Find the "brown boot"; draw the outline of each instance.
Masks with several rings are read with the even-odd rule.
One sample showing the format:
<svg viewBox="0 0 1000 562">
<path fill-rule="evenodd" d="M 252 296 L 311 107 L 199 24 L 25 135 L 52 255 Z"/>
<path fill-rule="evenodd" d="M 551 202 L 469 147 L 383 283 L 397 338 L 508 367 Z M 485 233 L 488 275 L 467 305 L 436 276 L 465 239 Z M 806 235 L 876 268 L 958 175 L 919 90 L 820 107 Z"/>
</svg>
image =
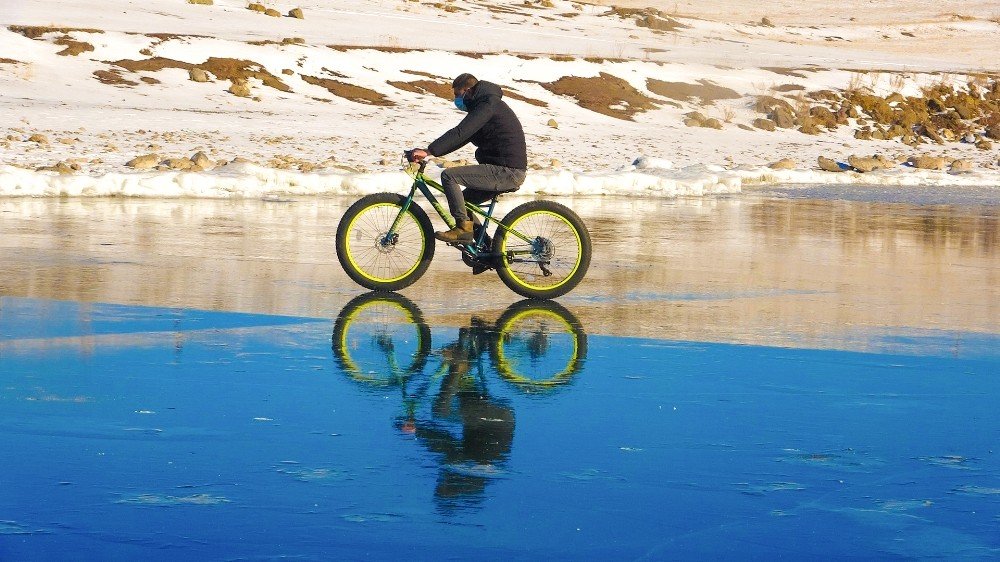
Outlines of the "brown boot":
<svg viewBox="0 0 1000 562">
<path fill-rule="evenodd" d="M 472 242 L 474 238 L 473 233 L 473 225 L 472 221 L 464 220 L 458 220 L 455 228 L 450 229 L 452 230 L 435 232 L 435 238 L 442 241 L 452 244 L 459 243 L 468 243 Z"/>
</svg>

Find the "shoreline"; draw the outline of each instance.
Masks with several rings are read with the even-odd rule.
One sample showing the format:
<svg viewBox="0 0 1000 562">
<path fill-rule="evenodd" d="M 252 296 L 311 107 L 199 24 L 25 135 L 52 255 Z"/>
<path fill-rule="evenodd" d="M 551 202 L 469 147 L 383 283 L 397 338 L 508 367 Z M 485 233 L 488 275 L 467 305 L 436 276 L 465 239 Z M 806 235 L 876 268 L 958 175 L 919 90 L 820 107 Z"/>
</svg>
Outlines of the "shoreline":
<svg viewBox="0 0 1000 562">
<path fill-rule="evenodd" d="M 677 169 L 670 161 L 639 158 L 633 164 L 605 173 L 582 173 L 563 169 L 531 170 L 517 196 L 627 196 L 645 198 L 664 198 L 741 193 L 746 188 L 769 187 L 820 186 L 939 187 L 959 189 L 985 189 L 996 192 L 996 203 L 1000 205 L 1000 171 L 986 170 L 959 172 L 919 169 L 904 164 L 864 173 L 848 169 L 838 172 L 788 168 L 782 169 L 693 165 Z M 36 171 L 10 166 L 0 166 L 0 197 L 126 197 L 149 198 L 259 198 L 273 196 L 318 196 L 361 195 L 385 191 L 406 192 L 412 180 L 405 172 L 354 173 L 328 170 L 312 172 L 275 169 L 244 162 L 236 162 L 205 171 L 136 171 L 98 175 Z M 443 168 L 431 169 L 431 176 L 438 174 Z"/>
</svg>

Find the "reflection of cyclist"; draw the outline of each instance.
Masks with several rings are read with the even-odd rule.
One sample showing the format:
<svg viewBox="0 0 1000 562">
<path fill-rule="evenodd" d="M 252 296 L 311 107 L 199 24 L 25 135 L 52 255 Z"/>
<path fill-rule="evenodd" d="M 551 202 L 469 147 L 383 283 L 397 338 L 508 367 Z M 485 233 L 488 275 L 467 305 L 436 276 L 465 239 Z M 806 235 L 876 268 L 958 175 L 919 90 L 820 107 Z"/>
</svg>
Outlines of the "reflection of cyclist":
<svg viewBox="0 0 1000 562">
<path fill-rule="evenodd" d="M 406 431 L 409 424 L 416 437 L 431 451 L 443 455 L 442 467 L 434 495 L 443 500 L 459 497 L 475 497 L 485 489 L 489 472 L 507 460 L 512 444 L 515 424 L 513 409 L 491 397 L 470 373 L 470 364 L 479 357 L 490 336 L 484 323 L 474 316 L 470 326 L 460 328 L 458 340 L 442 349 L 441 355 L 447 366 L 447 372 L 432 406 L 433 421 L 424 422 L 412 419 L 399 423 L 400 428 Z M 461 426 L 461 437 L 456 437 L 440 420 L 457 420 Z"/>
<path fill-rule="evenodd" d="M 442 183 L 456 227 L 448 231 L 435 233 L 436 238 L 446 242 L 471 242 L 473 238 L 473 223 L 465 208 L 465 200 L 477 203 L 485 202 L 497 193 L 515 190 L 525 181 L 527 162 L 526 142 L 521 124 L 515 114 L 502 99 L 502 92 L 499 86 L 490 82 L 480 81 L 470 74 L 464 73 L 457 77 L 452 83 L 456 107 L 469 113 L 459 124 L 442 135 L 425 149 L 413 149 L 411 159 L 421 160 L 429 156 L 441 156 L 451 153 L 470 142 L 477 147 L 475 155 L 478 165 L 462 166 L 446 169 L 441 175 Z M 463 193 L 460 187 L 464 185 L 469 188 Z"/>
<path fill-rule="evenodd" d="M 431 330 L 419 308 L 407 298 L 395 293 L 371 293 L 355 298 L 342 309 L 333 327 L 332 348 L 339 368 L 353 380 L 383 396 L 386 388 L 399 388 L 405 411 L 393 421 L 396 428 L 411 436 L 433 453 L 440 468 L 435 494 L 441 508 L 447 510 L 474 502 L 482 497 L 489 481 L 507 461 L 512 451 L 516 415 L 508 402 L 489 395 L 486 389 L 488 374 L 498 375 L 520 393 L 537 394 L 565 388 L 582 369 L 587 353 L 587 335 L 573 313 L 554 301 L 524 300 L 509 306 L 496 321 L 487 323 L 475 316 L 458 333 L 457 339 L 440 350 L 440 370 L 426 369 L 432 351 Z"/>
</svg>

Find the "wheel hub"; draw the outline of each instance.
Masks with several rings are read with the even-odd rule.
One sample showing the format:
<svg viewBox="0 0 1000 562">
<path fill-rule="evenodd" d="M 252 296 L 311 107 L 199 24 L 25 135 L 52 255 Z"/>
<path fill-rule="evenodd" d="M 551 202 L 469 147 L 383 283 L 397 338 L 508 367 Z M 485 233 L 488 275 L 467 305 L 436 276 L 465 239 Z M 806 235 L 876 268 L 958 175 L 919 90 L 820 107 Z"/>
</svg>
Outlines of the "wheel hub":
<svg viewBox="0 0 1000 562">
<path fill-rule="evenodd" d="M 554 255 L 555 247 L 551 240 L 543 237 L 537 237 L 532 243 L 532 253 L 539 261 L 550 262 L 553 255 Z"/>
<path fill-rule="evenodd" d="M 398 233 L 393 233 L 390 237 L 383 233 L 376 238 L 375 243 L 375 248 L 381 253 L 386 254 L 391 253 L 394 249 L 399 237 Z"/>
</svg>

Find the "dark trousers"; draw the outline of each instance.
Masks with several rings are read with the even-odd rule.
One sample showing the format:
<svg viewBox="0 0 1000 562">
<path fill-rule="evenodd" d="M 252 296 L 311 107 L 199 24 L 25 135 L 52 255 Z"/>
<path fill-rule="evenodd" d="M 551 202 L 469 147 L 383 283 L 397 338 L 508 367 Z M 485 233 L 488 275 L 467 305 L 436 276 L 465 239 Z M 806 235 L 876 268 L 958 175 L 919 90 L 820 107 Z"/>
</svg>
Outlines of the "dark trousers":
<svg viewBox="0 0 1000 562">
<path fill-rule="evenodd" d="M 442 184 L 448 201 L 450 213 L 457 222 L 469 220 L 470 217 L 465 208 L 465 201 L 480 204 L 492 198 L 495 194 L 513 191 L 517 190 L 524 181 L 526 176 L 525 170 L 510 168 L 489 164 L 479 164 L 445 169 L 441 174 Z M 467 186 L 463 195 L 462 186 Z"/>
</svg>

